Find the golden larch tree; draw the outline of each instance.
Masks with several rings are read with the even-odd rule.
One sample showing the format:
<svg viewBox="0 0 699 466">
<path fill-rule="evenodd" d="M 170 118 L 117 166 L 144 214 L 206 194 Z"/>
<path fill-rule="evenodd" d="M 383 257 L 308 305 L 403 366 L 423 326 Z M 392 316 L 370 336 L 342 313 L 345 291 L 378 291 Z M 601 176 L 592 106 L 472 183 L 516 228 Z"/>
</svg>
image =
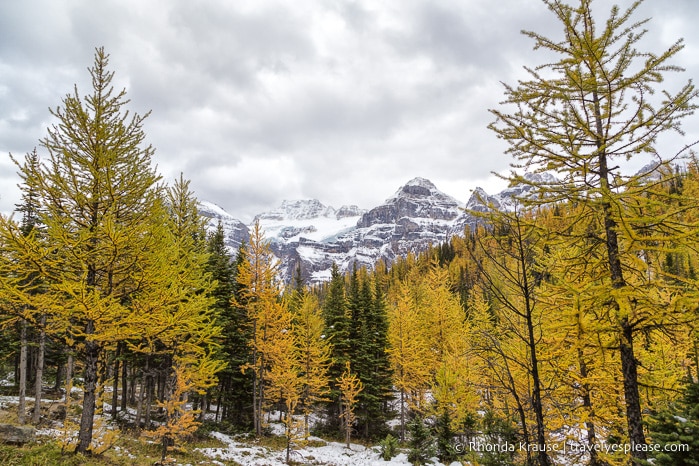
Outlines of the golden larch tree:
<svg viewBox="0 0 699 466">
<path fill-rule="evenodd" d="M 95 51 L 94 63 L 90 70 L 92 93 L 82 99 L 77 90 L 63 98 L 62 105 L 50 111 L 55 119 L 41 145 L 49 154 L 37 167 L 19 167 L 32 172 L 23 174 L 23 179 L 30 180 L 42 207 L 39 219 L 45 228 L 41 236 L 31 235 L 21 238 L 8 222 L 2 225 L 7 246 L 33 266 L 33 270 L 47 283 L 46 293 L 41 293 L 41 308 L 54 318 L 55 324 L 67 345 L 75 348 L 83 362 L 84 375 L 83 405 L 76 452 L 90 452 L 97 393 L 98 362 L 104 350 L 116 345 L 120 328 L 129 326 L 127 301 L 141 283 L 133 278 L 138 272 L 141 257 L 154 247 L 148 233 L 149 219 L 158 194 L 157 177 L 151 164 L 153 148 L 145 143 L 145 134 L 142 127 L 145 117 L 125 111 L 126 91 L 115 92 L 112 86 L 113 72 L 108 71 L 109 57 L 101 47 Z"/>
</svg>

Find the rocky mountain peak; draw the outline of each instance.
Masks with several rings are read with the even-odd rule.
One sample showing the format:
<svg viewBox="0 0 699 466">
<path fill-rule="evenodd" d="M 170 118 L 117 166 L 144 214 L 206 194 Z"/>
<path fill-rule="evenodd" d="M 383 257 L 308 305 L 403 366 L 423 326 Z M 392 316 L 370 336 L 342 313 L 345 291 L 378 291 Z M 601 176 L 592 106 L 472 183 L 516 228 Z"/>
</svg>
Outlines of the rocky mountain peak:
<svg viewBox="0 0 699 466">
<path fill-rule="evenodd" d="M 438 191 L 434 184 L 430 180 L 420 177 L 416 177 L 408 182 L 403 186 L 399 190 L 396 194 L 397 196 L 401 194 L 409 196 L 422 197 L 429 196 Z"/>
<path fill-rule="evenodd" d="M 466 204 L 466 209 L 476 211 L 485 212 L 488 210 L 487 205 L 493 202 L 493 198 L 486 193 L 485 190 L 480 187 L 476 187 L 473 191 L 469 199 Z"/>
<path fill-rule="evenodd" d="M 481 187 L 474 190 L 467 205 L 442 192 L 428 179 L 417 177 L 407 182 L 382 204 L 368 211 L 350 205 L 335 209 L 315 199 L 283 201 L 280 207 L 255 216 L 271 243 L 272 252 L 281 260 L 280 268 L 283 279 L 289 280 L 300 263 L 304 280 L 319 282 L 329 280 L 331 267 L 334 263 L 343 271 L 350 270 L 355 264 L 372 268 L 379 259 L 389 262 L 410 252 L 416 252 L 448 240 L 453 236 L 463 234 L 466 227 L 473 228 L 480 220 L 471 213 L 475 210 L 486 211 L 491 208 L 510 210 L 516 201 L 515 197 L 527 194 L 527 185 L 511 187 L 495 195 L 488 195 Z M 220 220 L 226 232 L 227 243 L 233 251 L 249 236 L 248 228 L 215 204 L 202 202 L 199 207 L 201 213 L 209 218 L 208 228 L 214 229 Z M 550 179 L 548 174 L 536 174 L 546 181 Z"/>
<path fill-rule="evenodd" d="M 358 223 L 358 227 L 367 227 L 371 225 L 396 223 L 402 219 L 451 220 L 459 216 L 462 205 L 460 202 L 437 189 L 433 183 L 427 179 L 418 177 L 403 185 L 393 196 L 386 200 L 384 204 L 373 209 L 364 214 Z"/>
<path fill-rule="evenodd" d="M 402 198 L 415 198 L 413 199 L 425 198 L 433 196 L 441 197 L 443 195 L 430 180 L 420 177 L 416 177 L 405 184 L 390 198 L 385 202 L 389 203 L 391 199 Z"/>
</svg>

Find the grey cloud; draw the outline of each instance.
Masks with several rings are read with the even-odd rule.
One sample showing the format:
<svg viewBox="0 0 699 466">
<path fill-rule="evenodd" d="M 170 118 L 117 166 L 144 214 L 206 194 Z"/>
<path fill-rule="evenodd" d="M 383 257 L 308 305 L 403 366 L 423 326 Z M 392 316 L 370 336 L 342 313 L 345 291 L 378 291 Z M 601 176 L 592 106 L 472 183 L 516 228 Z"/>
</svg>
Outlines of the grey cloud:
<svg viewBox="0 0 699 466">
<path fill-rule="evenodd" d="M 489 182 L 489 172 L 505 170 L 510 159 L 503 154 L 506 147 L 485 128 L 492 118 L 487 109 L 497 107 L 504 94 L 500 81 L 514 84 L 524 65 L 542 64 L 542 55 L 532 50 L 533 43 L 519 33 L 524 28 L 555 37 L 561 29 L 540 0 L 476 0 L 462 1 L 389 0 L 381 2 L 343 0 L 286 2 L 282 0 L 189 2 L 184 0 L 28 0 L 6 4 L 0 17 L 0 151 L 21 155 L 36 146 L 50 120 L 47 107 L 55 107 L 76 82 L 82 95 L 90 91 L 86 68 L 91 64 L 94 47 L 104 45 L 111 58 L 117 87 L 126 86 L 132 112 L 153 112 L 145 123 L 146 139 L 156 147 L 155 162 L 168 183 L 183 172 L 200 198 L 218 203 L 233 214 L 246 218 L 279 204 L 283 198 L 314 197 L 332 205 L 355 203 L 369 208 L 389 197 L 401 183 L 422 175 L 450 187 L 449 193 L 464 200 L 470 188 Z M 683 34 L 688 45 L 681 58 L 688 69 L 683 78 L 697 76 L 699 37 L 689 20 L 699 7 L 691 0 L 677 0 L 671 9 L 650 0 L 643 3 L 638 17 L 651 16 L 649 39 L 653 45 Z M 11 191 L 14 169 L 0 155 L 0 211 L 10 211 L 17 195 Z M 600 0 L 593 5 L 607 13 L 609 7 Z M 620 0 L 622 8 L 632 0 Z"/>
</svg>

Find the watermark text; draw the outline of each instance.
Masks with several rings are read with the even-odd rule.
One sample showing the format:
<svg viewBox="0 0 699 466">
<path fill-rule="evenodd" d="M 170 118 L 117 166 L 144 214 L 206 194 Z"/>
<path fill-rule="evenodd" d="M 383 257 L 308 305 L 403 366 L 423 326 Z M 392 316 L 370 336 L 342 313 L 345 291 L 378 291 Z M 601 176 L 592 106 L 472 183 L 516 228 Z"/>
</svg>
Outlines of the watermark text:
<svg viewBox="0 0 699 466">
<path fill-rule="evenodd" d="M 572 453 L 589 453 L 593 451 L 600 453 L 612 454 L 617 453 L 629 454 L 633 452 L 690 452 L 689 444 L 609 444 L 605 443 L 601 444 L 594 444 L 566 443 L 568 442 L 545 444 L 518 442 L 509 442 L 495 443 L 472 441 L 467 443 L 455 443 L 454 448 L 457 453 L 475 452 L 484 453 L 544 452 L 554 453 L 559 452 L 563 454 Z"/>
</svg>

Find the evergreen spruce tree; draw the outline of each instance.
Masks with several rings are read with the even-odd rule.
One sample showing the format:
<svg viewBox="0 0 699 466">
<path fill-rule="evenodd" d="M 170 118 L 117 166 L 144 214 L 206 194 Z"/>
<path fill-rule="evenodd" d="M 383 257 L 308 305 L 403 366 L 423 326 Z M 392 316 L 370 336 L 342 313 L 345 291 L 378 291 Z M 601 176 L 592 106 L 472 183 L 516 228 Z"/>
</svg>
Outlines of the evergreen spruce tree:
<svg viewBox="0 0 699 466">
<path fill-rule="evenodd" d="M 351 343 L 349 356 L 353 371 L 358 375 L 364 386 L 359 398 L 358 411 L 358 431 L 364 438 L 376 438 L 385 436 L 385 422 L 388 416 L 388 401 L 391 396 L 391 377 L 390 364 L 386 350 L 388 346 L 388 325 L 385 301 L 380 287 L 372 285 L 372 280 L 365 268 L 359 270 L 355 267 L 350 277 L 348 296 L 348 306 L 351 317 L 349 337 Z"/>
<path fill-rule="evenodd" d="M 222 329 L 222 333 L 220 341 L 221 347 L 217 356 L 227 362 L 230 358 L 230 352 L 226 344 L 226 332 L 229 327 L 232 313 L 233 281 L 233 264 L 224 242 L 224 232 L 220 220 L 215 230 L 207 235 L 207 246 L 208 258 L 206 266 L 206 271 L 211 277 L 215 284 L 211 293 L 213 300 L 212 311 L 217 323 Z M 230 368 L 228 367 L 219 374 L 219 383 L 217 387 L 217 410 L 215 418 L 218 420 L 223 399 L 223 388 L 228 382 L 230 375 Z"/>
<path fill-rule="evenodd" d="M 388 350 L 388 314 L 385 296 L 381 284 L 374 273 L 373 299 L 365 315 L 365 323 L 364 340 L 366 345 L 367 363 L 367 376 L 364 385 L 364 392 L 368 392 L 372 395 L 367 400 L 367 427 L 366 434 L 368 438 L 377 438 L 385 436 L 385 424 L 392 415 L 389 404 L 393 397 L 392 390 L 392 373 Z M 366 289 L 365 293 L 371 294 L 371 283 L 367 277 Z"/>
<path fill-rule="evenodd" d="M 235 426 L 246 430 L 253 426 L 253 373 L 249 371 L 243 371 L 243 367 L 253 362 L 253 355 L 251 347 L 252 337 L 252 323 L 246 309 L 247 299 L 243 296 L 241 284 L 238 280 L 239 272 L 246 257 L 247 243 L 241 243 L 233 263 L 233 282 L 230 314 L 224 329 L 225 341 L 223 345 L 229 355 L 225 383 L 222 389 L 224 393 L 224 411 L 221 418 L 228 420 Z"/>
<path fill-rule="evenodd" d="M 241 244 L 234 262 L 226 248 L 223 228 L 220 221 L 215 231 L 209 234 L 208 241 L 209 258 L 207 268 L 216 284 L 212 293 L 216 318 L 222 328 L 220 356 L 228 365 L 219 375 L 216 419 L 225 420 L 237 428 L 248 429 L 252 426 L 252 377 L 250 373 L 244 374 L 240 368 L 251 361 L 250 348 L 250 326 L 245 308 L 236 303 L 240 301 L 238 284 L 236 280 L 237 271 L 244 257 L 245 244 Z"/>
<path fill-rule="evenodd" d="M 436 439 L 436 453 L 438 458 L 443 462 L 448 464 L 457 458 L 457 453 L 455 447 L 455 434 L 451 425 L 451 418 L 448 410 L 444 410 L 442 414 L 437 417 L 435 421 L 434 432 Z"/>
<path fill-rule="evenodd" d="M 649 430 L 652 441 L 666 451 L 659 451 L 652 454 L 652 464 L 664 466 L 680 466 L 699 465 L 699 383 L 691 382 L 686 385 L 684 395 L 679 402 L 651 416 L 649 424 Z"/>
<path fill-rule="evenodd" d="M 409 449 L 408 456 L 408 460 L 414 465 L 422 465 L 427 464 L 436 452 L 434 438 L 421 415 L 414 417 L 408 425 L 409 438 L 408 445 Z"/>
<path fill-rule="evenodd" d="M 348 314 L 348 307 L 345 289 L 344 277 L 340 273 L 337 265 L 333 263 L 331 270 L 331 277 L 322 310 L 325 323 L 325 332 L 331 345 L 331 362 L 328 369 L 329 387 L 327 410 L 327 428 L 334 433 L 339 433 L 340 429 L 340 399 L 341 395 L 337 380 L 342 376 L 346 364 L 350 359 L 351 344 L 350 335 L 350 320 Z"/>
<path fill-rule="evenodd" d="M 521 439 L 517 434 L 516 429 L 513 422 L 506 417 L 500 417 L 489 408 L 481 418 L 482 440 L 485 444 L 494 445 L 516 445 Z M 481 453 L 478 463 L 487 466 L 506 466 L 518 464 L 515 460 L 517 452 L 506 448 L 496 448 L 491 451 L 487 450 Z M 531 464 L 528 457 L 528 461 L 524 464 Z"/>
<path fill-rule="evenodd" d="M 234 267 L 231 256 L 228 252 L 224 242 L 225 238 L 223 227 L 220 220 L 215 230 L 208 235 L 207 242 L 208 257 L 207 266 L 207 272 L 211 274 L 212 278 L 217 283 L 212 292 L 214 300 L 214 304 L 213 308 L 219 319 L 224 323 L 231 313 L 232 304 L 231 299 L 233 295 L 234 285 Z"/>
</svg>

